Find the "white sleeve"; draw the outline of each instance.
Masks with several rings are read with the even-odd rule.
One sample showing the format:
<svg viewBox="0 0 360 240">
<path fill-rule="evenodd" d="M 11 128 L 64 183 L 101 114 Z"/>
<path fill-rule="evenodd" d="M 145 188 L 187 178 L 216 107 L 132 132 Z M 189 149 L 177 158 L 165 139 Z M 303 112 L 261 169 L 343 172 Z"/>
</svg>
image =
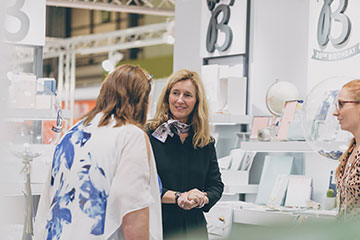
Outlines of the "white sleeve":
<svg viewBox="0 0 360 240">
<path fill-rule="evenodd" d="M 123 143 L 119 148 L 118 162 L 116 172 L 112 181 L 110 189 L 105 220 L 105 238 L 110 236 L 121 226 L 123 217 L 130 212 L 149 207 L 154 201 L 150 191 L 150 170 L 144 132 L 135 126 L 131 126 L 118 137 L 124 138 L 123 141 L 118 141 Z"/>
</svg>

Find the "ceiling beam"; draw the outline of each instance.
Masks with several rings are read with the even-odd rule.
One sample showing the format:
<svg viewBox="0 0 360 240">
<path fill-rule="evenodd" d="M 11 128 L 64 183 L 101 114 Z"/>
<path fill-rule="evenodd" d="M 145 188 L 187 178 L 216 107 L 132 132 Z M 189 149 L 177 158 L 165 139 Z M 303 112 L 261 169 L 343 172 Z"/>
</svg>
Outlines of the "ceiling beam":
<svg viewBox="0 0 360 240">
<path fill-rule="evenodd" d="M 152 15 L 163 16 L 174 17 L 174 9 L 167 8 L 161 8 L 141 6 L 130 5 L 110 3 L 106 3 L 94 1 L 85 1 L 77 0 L 73 1 L 65 0 L 46 0 L 46 5 L 49 6 L 75 8 L 94 10 L 110 11 L 115 12 L 136 13 L 134 14 Z"/>
</svg>

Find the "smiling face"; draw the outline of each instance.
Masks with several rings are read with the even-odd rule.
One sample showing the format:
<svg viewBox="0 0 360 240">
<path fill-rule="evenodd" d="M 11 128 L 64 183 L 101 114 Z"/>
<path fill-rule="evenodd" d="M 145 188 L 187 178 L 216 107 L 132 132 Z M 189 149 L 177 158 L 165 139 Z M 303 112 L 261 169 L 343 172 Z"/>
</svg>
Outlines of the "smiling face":
<svg viewBox="0 0 360 240">
<path fill-rule="evenodd" d="M 335 109 L 333 115 L 337 117 L 338 120 L 342 130 L 348 131 L 355 135 L 356 132 L 359 132 L 360 128 L 360 104 L 354 103 L 343 103 L 339 110 Z M 356 101 L 355 95 L 347 88 L 342 88 L 338 95 L 338 100 L 341 101 Z"/>
<path fill-rule="evenodd" d="M 192 81 L 188 79 L 189 80 L 183 80 L 178 82 L 170 89 L 169 96 L 169 106 L 173 119 L 178 120 L 183 123 L 187 122 L 190 115 L 194 109 L 197 100 L 196 93 L 196 88 Z"/>
</svg>

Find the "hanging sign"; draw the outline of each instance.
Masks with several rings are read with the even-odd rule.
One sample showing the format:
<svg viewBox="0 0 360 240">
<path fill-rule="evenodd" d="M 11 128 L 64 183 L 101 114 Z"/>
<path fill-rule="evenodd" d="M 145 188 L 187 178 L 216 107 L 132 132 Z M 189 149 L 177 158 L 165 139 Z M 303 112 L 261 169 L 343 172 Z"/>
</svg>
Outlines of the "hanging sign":
<svg viewBox="0 0 360 240">
<path fill-rule="evenodd" d="M 247 5 L 247 0 L 207 0 L 203 2 L 202 10 L 201 49 L 202 58 L 240 54 L 245 54 L 246 44 L 246 27 Z"/>
<path fill-rule="evenodd" d="M 360 59 L 360 17 L 359 13 L 360 5 L 360 1 L 340 0 L 310 0 L 309 13 L 308 70 L 307 88 L 310 89 L 321 81 L 330 78 L 345 76 L 348 78 L 356 78 L 360 77 L 360 71 L 359 67 Z"/>
<path fill-rule="evenodd" d="M 5 27 L 2 34 L 5 41 L 6 42 L 29 45 L 42 46 L 45 44 L 45 22 L 46 0 L 7 0 L 7 6 L 5 12 Z"/>
<path fill-rule="evenodd" d="M 351 7 L 353 7 L 348 0 L 323 0 L 317 3 L 321 3 L 321 8 L 317 15 L 317 31 L 316 40 L 318 47 L 314 48 L 312 58 L 321 61 L 340 61 L 354 56 L 360 53 L 359 41 L 355 42 L 351 41 L 352 32 L 354 28 L 354 24 L 358 24 L 358 11 L 354 12 L 352 11 Z"/>
</svg>

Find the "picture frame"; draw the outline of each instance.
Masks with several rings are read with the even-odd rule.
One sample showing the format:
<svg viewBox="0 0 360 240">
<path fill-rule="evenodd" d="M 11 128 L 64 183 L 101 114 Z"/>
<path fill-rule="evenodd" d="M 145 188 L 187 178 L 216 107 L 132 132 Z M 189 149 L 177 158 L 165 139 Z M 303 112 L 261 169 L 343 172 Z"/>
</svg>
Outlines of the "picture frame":
<svg viewBox="0 0 360 240">
<path fill-rule="evenodd" d="M 272 116 L 254 116 L 252 120 L 251 128 L 251 132 L 250 139 L 254 140 L 257 139 L 258 132 L 261 128 L 262 129 L 266 127 L 269 127 L 273 118 Z"/>
<path fill-rule="evenodd" d="M 280 140 L 287 140 L 290 123 L 293 119 L 294 121 L 296 111 L 301 108 L 301 107 L 298 102 L 298 100 L 291 100 L 285 102 L 284 111 L 281 118 L 277 134 L 277 139 Z"/>
<path fill-rule="evenodd" d="M 242 162 L 241 162 L 239 170 L 246 171 L 248 171 L 251 167 L 253 160 L 257 152 L 255 151 L 246 151 L 243 158 Z"/>
</svg>

